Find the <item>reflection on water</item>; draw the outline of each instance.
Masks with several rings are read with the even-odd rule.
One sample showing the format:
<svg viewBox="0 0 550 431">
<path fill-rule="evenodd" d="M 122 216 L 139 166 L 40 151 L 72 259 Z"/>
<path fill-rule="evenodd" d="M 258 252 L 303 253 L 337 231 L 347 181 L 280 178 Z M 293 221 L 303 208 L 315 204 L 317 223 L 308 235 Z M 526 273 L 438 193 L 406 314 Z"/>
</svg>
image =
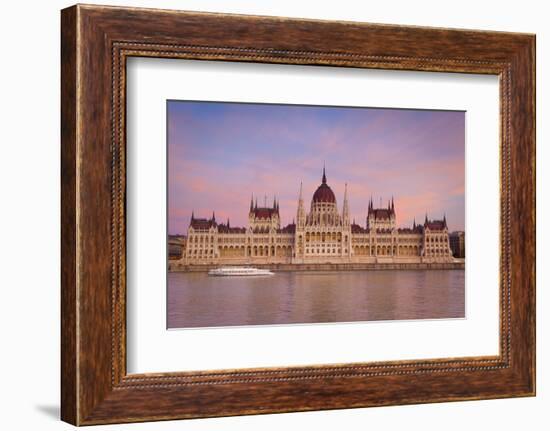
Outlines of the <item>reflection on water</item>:
<svg viewBox="0 0 550 431">
<path fill-rule="evenodd" d="M 168 328 L 210 327 L 218 326 L 337 322 L 416 319 L 457 318 L 465 316 L 465 293 L 464 270 L 384 270 L 377 271 L 299 272 L 277 272 L 274 276 L 258 277 L 213 277 L 203 273 L 191 273 L 177 272 L 168 274 Z"/>
</svg>

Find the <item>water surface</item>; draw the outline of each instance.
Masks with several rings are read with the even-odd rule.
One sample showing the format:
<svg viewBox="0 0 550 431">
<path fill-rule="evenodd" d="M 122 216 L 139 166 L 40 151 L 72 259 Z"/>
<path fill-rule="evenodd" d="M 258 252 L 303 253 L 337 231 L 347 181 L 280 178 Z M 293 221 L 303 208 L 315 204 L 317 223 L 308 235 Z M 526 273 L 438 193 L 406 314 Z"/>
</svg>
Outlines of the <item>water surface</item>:
<svg viewBox="0 0 550 431">
<path fill-rule="evenodd" d="M 347 322 L 386 320 L 461 318 L 465 316 L 465 291 L 464 270 L 374 270 L 369 271 L 305 272 L 278 272 L 273 276 L 251 277 L 212 277 L 204 273 L 168 272 L 168 328 L 208 327 L 277 324 Z"/>
</svg>

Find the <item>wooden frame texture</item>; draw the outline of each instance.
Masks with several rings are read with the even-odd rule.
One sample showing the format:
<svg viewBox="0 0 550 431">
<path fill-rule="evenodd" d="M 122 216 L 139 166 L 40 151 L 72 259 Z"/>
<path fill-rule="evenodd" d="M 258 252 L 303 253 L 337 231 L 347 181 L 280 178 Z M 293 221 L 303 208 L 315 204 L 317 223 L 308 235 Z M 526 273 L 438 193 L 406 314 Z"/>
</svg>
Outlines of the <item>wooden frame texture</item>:
<svg viewBox="0 0 550 431">
<path fill-rule="evenodd" d="M 321 21 L 79 5 L 62 10 L 61 43 L 62 52 L 61 135 L 62 242 L 61 419 L 76 425 L 390 405 L 535 395 L 535 35 Z M 320 366 L 126 375 L 125 326 L 125 109 L 126 59 L 132 56 L 234 61 L 491 74 L 500 76 L 501 164 L 500 355 L 493 357 L 446 358 L 435 360 L 343 364 Z"/>
</svg>

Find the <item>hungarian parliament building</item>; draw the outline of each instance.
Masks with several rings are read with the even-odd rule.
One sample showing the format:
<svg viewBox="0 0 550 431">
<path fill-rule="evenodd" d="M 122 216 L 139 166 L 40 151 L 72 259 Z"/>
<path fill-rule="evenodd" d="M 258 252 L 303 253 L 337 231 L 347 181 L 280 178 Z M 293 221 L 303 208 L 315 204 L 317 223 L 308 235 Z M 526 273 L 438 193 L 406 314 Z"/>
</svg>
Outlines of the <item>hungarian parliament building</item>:
<svg viewBox="0 0 550 431">
<path fill-rule="evenodd" d="M 396 211 L 393 199 L 384 208 L 375 208 L 371 197 L 369 202 L 365 225 L 361 226 L 350 219 L 346 185 L 341 212 L 338 207 L 335 195 L 328 184 L 324 168 L 322 180 L 312 197 L 309 213 L 305 208 L 301 184 L 297 204 L 296 217 L 293 223 L 281 227 L 278 202 L 274 199 L 272 206 L 259 206 L 251 198 L 247 227 L 234 227 L 228 222 L 218 223 L 213 213 L 211 218 L 198 218 L 192 214 L 187 234 L 182 240 L 181 256 L 177 263 L 183 265 L 247 264 L 296 264 L 319 263 L 445 263 L 453 261 L 446 219 L 429 220 L 427 214 L 423 224 L 413 222 L 412 227 L 402 228 L 396 227 Z"/>
</svg>

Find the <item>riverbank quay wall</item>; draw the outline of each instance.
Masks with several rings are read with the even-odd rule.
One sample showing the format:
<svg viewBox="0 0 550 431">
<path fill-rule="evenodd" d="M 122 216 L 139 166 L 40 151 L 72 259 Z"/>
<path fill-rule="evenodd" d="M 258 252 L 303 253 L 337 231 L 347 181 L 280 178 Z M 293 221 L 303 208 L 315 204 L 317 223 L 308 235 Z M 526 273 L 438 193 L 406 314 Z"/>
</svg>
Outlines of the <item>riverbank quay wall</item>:
<svg viewBox="0 0 550 431">
<path fill-rule="evenodd" d="M 270 264 L 255 264 L 254 268 L 268 269 L 274 271 L 354 271 L 377 270 L 465 270 L 465 262 L 460 262 L 430 263 L 329 263 L 321 264 L 317 263 L 295 264 L 276 263 Z M 170 262 L 168 270 L 171 272 L 206 272 L 212 269 L 219 268 L 220 265 L 209 264 L 199 265 L 187 265 Z"/>
</svg>

